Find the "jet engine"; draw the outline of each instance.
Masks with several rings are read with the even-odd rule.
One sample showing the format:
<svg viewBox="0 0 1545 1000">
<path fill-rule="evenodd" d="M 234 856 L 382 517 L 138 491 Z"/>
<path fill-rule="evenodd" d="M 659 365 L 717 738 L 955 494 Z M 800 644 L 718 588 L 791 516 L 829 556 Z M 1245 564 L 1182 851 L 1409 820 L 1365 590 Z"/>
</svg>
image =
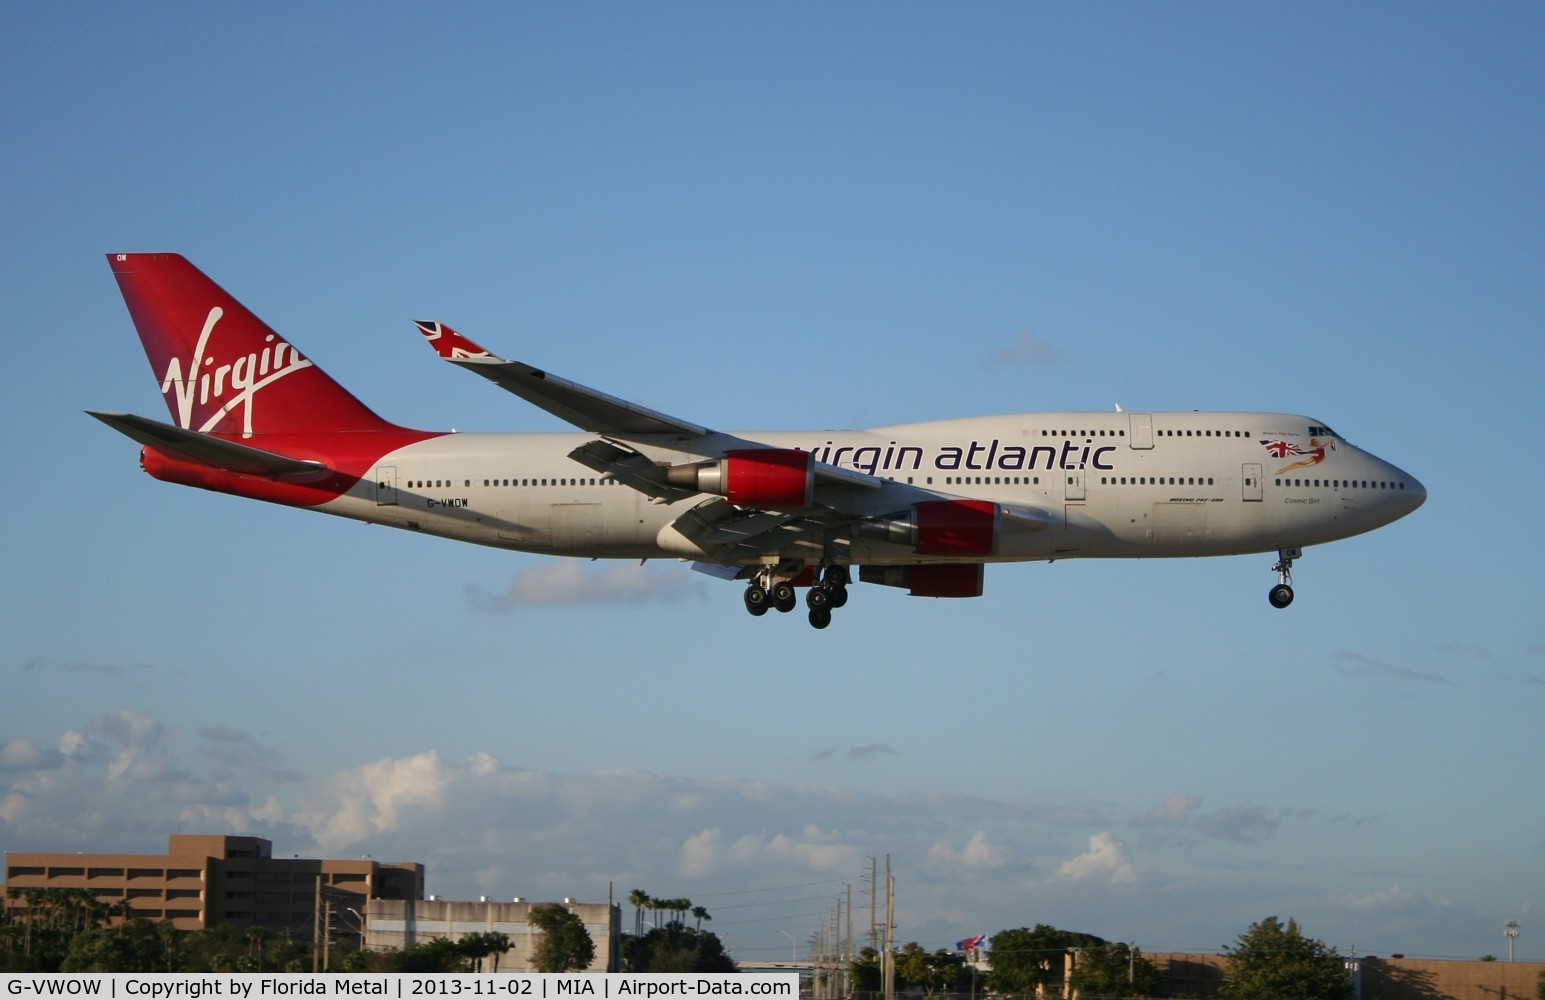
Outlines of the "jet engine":
<svg viewBox="0 0 1545 1000">
<path fill-rule="evenodd" d="M 798 450 L 780 449 L 745 449 L 728 451 L 723 459 L 711 462 L 671 467 L 667 472 L 667 481 L 674 485 L 723 496 L 738 506 L 783 510 L 792 510 L 811 506 L 814 493 L 814 459 L 811 453 Z"/>
<path fill-rule="evenodd" d="M 904 588 L 908 589 L 911 596 L 951 598 L 966 598 L 982 596 L 984 568 L 980 563 L 961 564 L 929 564 L 904 566 L 864 565 L 859 568 L 861 582 Z"/>
<path fill-rule="evenodd" d="M 931 500 L 915 504 L 909 512 L 863 522 L 857 528 L 860 538 L 909 547 L 918 555 L 963 558 L 985 557 L 1004 554 L 1005 542 L 1024 544 L 1026 536 L 1046 530 L 1050 525 L 1041 511 L 1026 508 L 1007 506 L 984 499 Z"/>
</svg>

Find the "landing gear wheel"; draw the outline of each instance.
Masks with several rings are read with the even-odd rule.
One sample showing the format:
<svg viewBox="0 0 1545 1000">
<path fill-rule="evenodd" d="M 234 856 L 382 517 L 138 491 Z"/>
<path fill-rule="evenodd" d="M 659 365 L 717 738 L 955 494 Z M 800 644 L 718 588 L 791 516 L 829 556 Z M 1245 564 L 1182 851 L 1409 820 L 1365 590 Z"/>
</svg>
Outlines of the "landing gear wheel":
<svg viewBox="0 0 1545 1000">
<path fill-rule="evenodd" d="M 1295 594 L 1291 585 L 1291 571 L 1294 560 L 1303 556 L 1300 548 L 1278 550 L 1278 563 L 1272 568 L 1279 575 L 1279 583 L 1269 591 L 1269 600 L 1274 608 L 1283 609 L 1292 603 Z"/>
<path fill-rule="evenodd" d="M 830 595 L 832 609 L 839 609 L 845 606 L 848 600 L 848 591 L 846 586 L 837 586 L 832 588 Z"/>
<path fill-rule="evenodd" d="M 754 583 L 748 586 L 744 594 L 744 601 L 747 611 L 752 615 L 758 617 L 765 615 L 769 608 L 769 596 L 767 591 L 758 584 Z"/>
<path fill-rule="evenodd" d="M 771 599 L 773 607 L 781 613 L 791 612 L 797 604 L 797 597 L 794 587 L 787 583 L 779 583 L 772 588 Z"/>
<path fill-rule="evenodd" d="M 811 609 L 808 616 L 811 626 L 819 630 L 827 628 L 831 622 L 832 616 L 830 609 L 825 607 Z"/>
<path fill-rule="evenodd" d="M 827 617 L 829 622 L 829 608 L 833 605 L 832 594 L 823 584 L 811 588 L 807 594 L 806 603 L 812 614 L 818 610 L 827 612 Z"/>
<path fill-rule="evenodd" d="M 833 563 L 825 568 L 822 578 L 823 583 L 832 588 L 846 587 L 851 581 L 851 576 L 847 566 Z"/>
</svg>

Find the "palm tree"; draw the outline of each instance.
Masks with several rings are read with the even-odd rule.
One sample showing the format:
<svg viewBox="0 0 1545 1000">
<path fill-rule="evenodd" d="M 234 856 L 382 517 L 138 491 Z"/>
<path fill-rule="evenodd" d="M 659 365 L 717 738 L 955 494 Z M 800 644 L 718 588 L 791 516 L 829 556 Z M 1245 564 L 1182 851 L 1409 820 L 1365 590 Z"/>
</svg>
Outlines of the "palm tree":
<svg viewBox="0 0 1545 1000">
<path fill-rule="evenodd" d="M 463 935 L 456 944 L 460 952 L 472 961 L 474 966 L 473 972 L 482 972 L 482 960 L 493 953 L 499 942 L 495 940 L 495 935 L 491 933 L 476 932 Z M 507 947 L 508 937 L 500 933 L 499 937 L 504 938 Z"/>
<path fill-rule="evenodd" d="M 628 899 L 630 903 L 636 907 L 635 927 L 635 937 L 642 937 L 642 910 L 652 902 L 648 893 L 641 889 L 635 889 L 630 892 Z"/>
<path fill-rule="evenodd" d="M 255 951 L 256 971 L 261 972 L 264 953 L 264 945 L 266 938 L 266 930 L 258 925 L 248 929 L 246 935 L 249 947 L 249 957 L 253 957 Z"/>
<path fill-rule="evenodd" d="M 691 910 L 692 915 L 697 919 L 696 930 L 701 933 L 701 926 L 703 921 L 712 919 L 707 910 L 701 906 L 693 906 Z"/>
<path fill-rule="evenodd" d="M 512 941 L 508 934 L 501 932 L 490 932 L 485 935 L 491 946 L 492 967 L 491 972 L 498 973 L 499 958 L 508 951 L 512 945 Z"/>
<path fill-rule="evenodd" d="M 171 920 L 162 920 L 157 925 L 157 932 L 165 949 L 167 972 L 174 972 L 174 960 L 176 955 L 178 940 L 177 932 Z"/>
</svg>

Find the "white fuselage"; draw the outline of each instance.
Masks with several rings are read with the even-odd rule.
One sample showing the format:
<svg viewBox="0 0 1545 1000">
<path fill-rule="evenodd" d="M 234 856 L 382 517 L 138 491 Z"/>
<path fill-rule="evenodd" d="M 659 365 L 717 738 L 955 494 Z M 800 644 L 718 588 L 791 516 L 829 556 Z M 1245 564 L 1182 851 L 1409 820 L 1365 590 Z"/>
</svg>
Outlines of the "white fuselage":
<svg viewBox="0 0 1545 1000">
<path fill-rule="evenodd" d="M 855 520 L 903 511 L 921 495 L 988 500 L 1037 512 L 1051 527 L 1004 536 L 997 552 L 981 562 L 1086 557 L 1205 556 L 1294 549 L 1366 532 L 1412 512 L 1426 498 L 1422 485 L 1397 467 L 1355 447 L 1307 416 L 1255 412 L 1073 413 L 970 418 L 843 432 L 761 432 L 743 435 L 769 446 L 813 451 L 816 461 L 884 478 L 885 488 L 845 490 L 842 509 Z M 703 557 L 691 541 L 670 526 L 686 512 L 713 498 L 705 494 L 667 504 L 603 477 L 568 456 L 596 435 L 576 432 L 545 434 L 447 434 L 383 455 L 371 478 L 319 509 L 342 516 L 520 551 L 601 558 Z M 902 545 L 851 536 L 844 541 L 850 561 L 866 565 L 931 562 Z M 700 461 L 701 455 L 634 440 L 631 444 L 662 467 Z M 784 557 L 799 558 L 802 539 L 793 531 Z"/>
</svg>

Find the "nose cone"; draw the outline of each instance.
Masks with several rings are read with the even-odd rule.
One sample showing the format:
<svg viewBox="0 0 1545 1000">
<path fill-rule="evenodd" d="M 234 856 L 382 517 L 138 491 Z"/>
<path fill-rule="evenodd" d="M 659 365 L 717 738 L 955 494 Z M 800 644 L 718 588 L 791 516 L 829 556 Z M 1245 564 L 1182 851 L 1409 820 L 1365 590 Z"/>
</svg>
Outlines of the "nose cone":
<svg viewBox="0 0 1545 1000">
<path fill-rule="evenodd" d="M 1395 517 L 1402 517 L 1413 512 L 1423 505 L 1428 497 L 1425 486 L 1413 476 L 1397 467 L 1390 466 L 1391 479 L 1402 487 L 1389 497 L 1396 505 L 1394 509 L 1399 510 Z"/>
</svg>

